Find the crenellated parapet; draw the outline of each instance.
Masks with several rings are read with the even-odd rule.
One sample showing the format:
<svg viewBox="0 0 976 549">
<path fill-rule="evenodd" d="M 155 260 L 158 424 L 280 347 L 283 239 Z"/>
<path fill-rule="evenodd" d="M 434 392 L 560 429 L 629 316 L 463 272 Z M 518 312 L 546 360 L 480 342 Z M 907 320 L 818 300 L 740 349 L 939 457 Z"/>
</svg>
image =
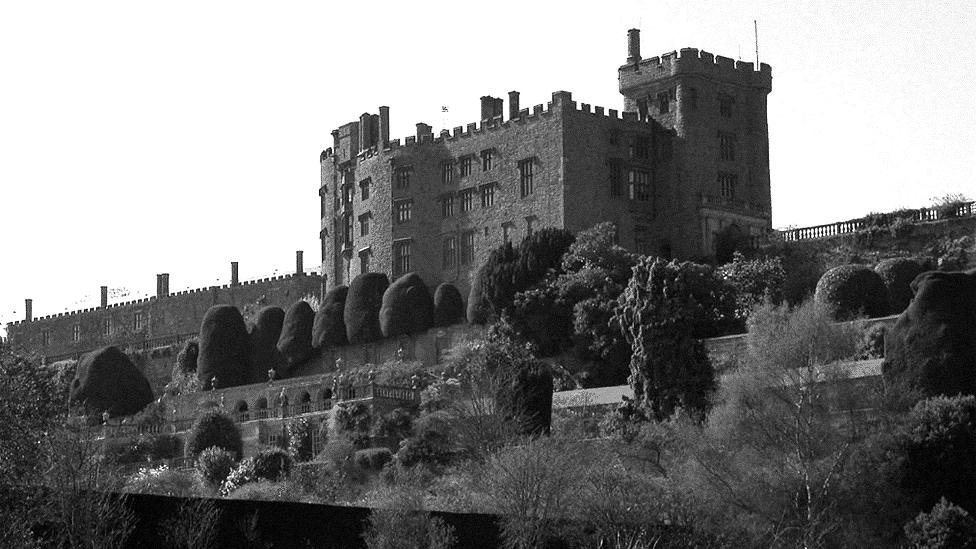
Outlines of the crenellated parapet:
<svg viewBox="0 0 976 549">
<path fill-rule="evenodd" d="M 694 75 L 724 82 L 738 84 L 743 86 L 771 90 L 772 76 L 769 64 L 761 63 L 758 72 L 754 63 L 735 60 L 695 48 L 684 48 L 679 51 L 674 51 L 620 66 L 618 70 L 619 88 L 622 94 L 629 89 L 645 84 L 651 80 L 658 80 L 685 75 Z"/>
</svg>

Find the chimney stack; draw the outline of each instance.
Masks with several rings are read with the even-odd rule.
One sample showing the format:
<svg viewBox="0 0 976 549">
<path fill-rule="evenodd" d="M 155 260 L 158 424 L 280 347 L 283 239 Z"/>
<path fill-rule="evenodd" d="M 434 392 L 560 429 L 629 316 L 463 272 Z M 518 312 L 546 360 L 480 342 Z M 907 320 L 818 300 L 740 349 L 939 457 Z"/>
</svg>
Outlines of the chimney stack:
<svg viewBox="0 0 976 549">
<path fill-rule="evenodd" d="M 32 299 L 27 298 L 25 301 L 25 322 L 32 322 L 33 318 L 32 311 Z"/>
<path fill-rule="evenodd" d="M 157 277 L 156 286 L 156 297 L 159 298 L 163 297 L 162 274 L 157 274 L 156 277 Z"/>
<path fill-rule="evenodd" d="M 101 286 L 100 289 L 101 296 L 100 303 L 100 308 L 106 308 L 108 305 L 108 286 Z"/>
<path fill-rule="evenodd" d="M 389 106 L 379 106 L 379 147 L 384 148 L 388 146 L 390 138 L 389 113 Z"/>
<path fill-rule="evenodd" d="M 170 295 L 169 286 L 169 273 L 162 273 L 162 282 L 163 288 L 162 297 L 166 297 Z"/>
<path fill-rule="evenodd" d="M 433 139 L 432 127 L 424 123 L 421 122 L 416 124 L 416 137 L 417 143 L 422 143 L 429 140 Z"/>
<path fill-rule="evenodd" d="M 303 252 L 303 250 L 296 251 L 296 269 L 295 274 L 300 276 L 304 274 L 303 263 Z"/>
<path fill-rule="evenodd" d="M 481 96 L 481 118 L 482 122 L 495 120 L 494 119 L 503 116 L 503 100 L 500 98 L 495 98 L 491 96 Z"/>
<path fill-rule="evenodd" d="M 640 29 L 630 29 L 628 32 L 628 54 L 627 63 L 636 63 L 641 60 L 640 49 Z"/>
<path fill-rule="evenodd" d="M 238 262 L 234 261 L 231 264 L 231 286 L 235 286 L 239 285 L 239 275 Z"/>
<path fill-rule="evenodd" d="M 519 114 L 519 95 L 520 95 L 518 91 L 510 91 L 508 95 L 509 95 L 509 120 L 518 118 Z"/>
<path fill-rule="evenodd" d="M 364 113 L 360 116 L 359 123 L 359 142 L 360 150 L 363 151 L 367 150 L 372 146 L 371 125 L 371 115 L 368 113 Z"/>
</svg>

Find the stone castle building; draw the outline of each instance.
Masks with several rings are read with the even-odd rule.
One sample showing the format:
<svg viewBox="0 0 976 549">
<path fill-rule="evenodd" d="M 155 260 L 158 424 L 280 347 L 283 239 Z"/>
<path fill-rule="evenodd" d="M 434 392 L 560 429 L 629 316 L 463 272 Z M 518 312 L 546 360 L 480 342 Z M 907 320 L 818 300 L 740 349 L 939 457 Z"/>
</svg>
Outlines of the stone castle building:
<svg viewBox="0 0 976 549">
<path fill-rule="evenodd" d="M 553 92 L 551 102 L 522 109 L 518 92 L 509 92 L 507 116 L 501 98 L 481 97 L 481 121 L 434 134 L 430 125 L 418 122 L 416 136 L 390 140 L 390 109 L 384 106 L 332 131 L 334 145 L 320 156 L 322 274 L 330 287 L 348 282 L 362 272 L 379 271 L 395 277 L 413 270 L 431 285 L 448 280 L 466 292 L 471 277 L 492 249 L 507 241 L 517 242 L 543 226 L 579 231 L 604 220 L 616 223 L 620 245 L 637 252 L 687 259 L 714 258 L 721 235 L 737 238 L 760 237 L 771 228 L 766 96 L 771 90 L 771 69 L 689 48 L 644 60 L 640 54 L 639 30 L 630 30 L 626 63 L 618 68 L 619 89 L 624 98 L 623 112 L 576 102 L 568 91 Z"/>
</svg>

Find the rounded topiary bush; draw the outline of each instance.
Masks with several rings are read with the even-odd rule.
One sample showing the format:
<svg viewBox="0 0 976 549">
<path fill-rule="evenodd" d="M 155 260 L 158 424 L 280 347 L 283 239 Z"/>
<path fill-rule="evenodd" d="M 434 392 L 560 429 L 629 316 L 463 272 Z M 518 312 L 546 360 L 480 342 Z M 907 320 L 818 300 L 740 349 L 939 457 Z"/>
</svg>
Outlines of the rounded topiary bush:
<svg viewBox="0 0 976 549">
<path fill-rule="evenodd" d="M 184 343 L 182 350 L 178 353 L 177 360 L 177 366 L 180 372 L 186 374 L 195 373 L 197 369 L 197 364 L 199 353 L 199 342 L 197 338 L 191 338 Z"/>
<path fill-rule="evenodd" d="M 226 480 L 231 471 L 235 468 L 236 464 L 234 454 L 220 447 L 214 446 L 205 449 L 199 454 L 196 464 L 196 468 L 202 479 L 212 486 L 217 487 Z"/>
<path fill-rule="evenodd" d="M 387 338 L 402 335 L 419 333 L 427 330 L 433 325 L 433 301 L 426 285 L 418 274 L 408 273 L 394 281 L 384 292 L 379 317 L 382 335 Z"/>
<path fill-rule="evenodd" d="M 257 453 L 254 457 L 254 474 L 256 478 L 276 481 L 289 476 L 293 465 L 293 458 L 289 452 L 281 448 L 265 448 Z"/>
<path fill-rule="evenodd" d="M 862 314 L 872 318 L 886 315 L 888 311 L 887 291 L 881 277 L 874 270 L 862 265 L 843 265 L 829 270 L 818 281 L 814 296 L 815 301 L 832 308 L 837 320 L 847 320 Z"/>
<path fill-rule="evenodd" d="M 252 369 L 251 382 L 260 382 L 266 380 L 266 372 L 270 369 L 279 369 L 281 360 L 277 348 L 285 318 L 285 311 L 279 307 L 265 307 L 259 311 L 253 325 L 250 326 L 249 332 L 251 348 L 250 362 Z"/>
<path fill-rule="evenodd" d="M 249 365 L 250 351 L 250 341 L 244 321 L 237 308 L 229 305 L 215 305 L 208 310 L 202 321 L 199 338 L 200 342 L 197 375 L 204 389 L 211 389 L 215 377 L 219 388 L 231 387 L 248 383 L 251 377 Z"/>
<path fill-rule="evenodd" d="M 189 457 L 195 457 L 208 448 L 215 447 L 221 448 L 231 453 L 236 461 L 240 459 L 243 451 L 242 436 L 237 426 L 230 417 L 216 409 L 212 409 L 203 413 L 193 424 L 187 436 L 185 447 L 185 454 Z"/>
<path fill-rule="evenodd" d="M 450 325 L 461 322 L 465 319 L 465 308 L 462 296 L 457 287 L 449 283 L 441 283 L 435 290 L 433 301 L 434 306 L 433 319 L 434 326 L 441 327 Z"/>
<path fill-rule="evenodd" d="M 350 284 L 344 310 L 343 318 L 349 343 L 354 344 L 368 343 L 382 338 L 382 333 L 379 321 L 379 313 L 382 306 L 384 293 L 389 285 L 388 277 L 382 273 L 365 273 L 356 277 Z"/>
<path fill-rule="evenodd" d="M 281 354 L 284 366 L 282 375 L 287 375 L 288 371 L 303 363 L 312 356 L 312 330 L 314 322 L 315 314 L 310 305 L 304 301 L 298 301 L 290 307 L 285 316 L 280 338 L 277 345 L 278 350 Z"/>
<path fill-rule="evenodd" d="M 879 262 L 874 269 L 882 279 L 888 293 L 889 309 L 891 313 L 899 313 L 907 307 L 913 296 L 911 285 L 912 281 L 926 269 L 918 261 L 907 258 L 891 258 Z"/>
<path fill-rule="evenodd" d="M 153 394 L 148 381 L 127 356 L 116 347 L 108 346 L 86 354 L 78 364 L 70 389 L 69 398 L 71 402 L 83 405 L 87 415 L 98 416 L 106 412 L 112 417 L 125 416 L 137 413 L 153 400 Z"/>
<path fill-rule="evenodd" d="M 384 466 L 393 460 L 393 453 L 387 448 L 370 448 L 356 451 L 354 455 L 354 461 L 359 468 L 365 471 L 369 471 L 378 472 L 382 470 Z"/>
<path fill-rule="evenodd" d="M 349 290 L 349 286 L 341 285 L 335 287 L 326 294 L 315 316 L 312 335 L 312 346 L 316 349 L 322 349 L 341 346 L 348 343 L 345 324 L 343 318 L 345 305 Z"/>
</svg>

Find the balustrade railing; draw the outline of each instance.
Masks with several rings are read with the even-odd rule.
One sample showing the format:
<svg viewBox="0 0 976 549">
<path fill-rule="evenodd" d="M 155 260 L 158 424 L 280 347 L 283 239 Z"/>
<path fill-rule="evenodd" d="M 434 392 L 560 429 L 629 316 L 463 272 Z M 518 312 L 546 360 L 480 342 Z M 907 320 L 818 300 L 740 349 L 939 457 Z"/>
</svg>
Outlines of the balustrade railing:
<svg viewBox="0 0 976 549">
<path fill-rule="evenodd" d="M 873 226 L 883 227 L 888 226 L 898 220 L 908 223 L 916 223 L 949 219 L 971 217 L 976 215 L 976 202 L 966 202 L 951 206 L 935 207 L 873 215 L 858 219 L 808 227 L 787 229 L 779 232 L 784 241 L 794 241 L 816 239 L 851 233 Z"/>
</svg>

